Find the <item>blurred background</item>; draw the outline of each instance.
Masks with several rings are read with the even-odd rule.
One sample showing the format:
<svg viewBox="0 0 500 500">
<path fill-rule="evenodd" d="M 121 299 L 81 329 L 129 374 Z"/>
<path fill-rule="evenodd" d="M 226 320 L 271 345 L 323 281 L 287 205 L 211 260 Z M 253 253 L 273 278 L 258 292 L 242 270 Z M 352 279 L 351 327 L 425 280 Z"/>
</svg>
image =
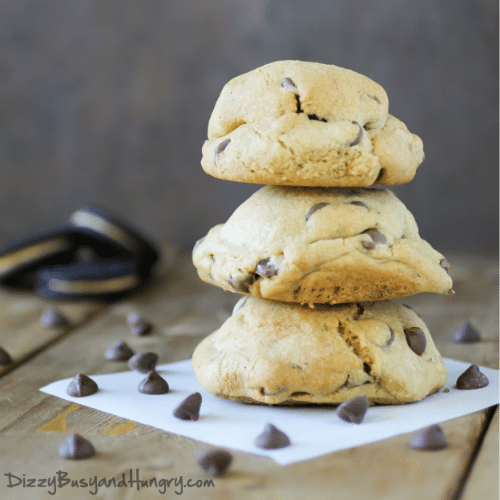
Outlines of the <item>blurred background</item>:
<svg viewBox="0 0 500 500">
<path fill-rule="evenodd" d="M 62 222 L 81 204 L 93 202 L 121 216 L 159 244 L 170 243 L 187 248 L 214 225 L 225 221 L 236 207 L 260 186 L 239 184 L 213 179 L 201 171 L 200 160 L 210 114 L 221 89 L 229 79 L 267 63 L 283 59 L 297 59 L 338 65 L 365 74 L 383 86 L 389 97 L 389 111 L 423 139 L 426 158 L 411 184 L 393 189 L 415 216 L 422 236 L 441 252 L 454 251 L 495 255 L 498 251 L 498 2 L 491 0 L 356 0 L 253 0 L 237 1 L 195 0 L 3 0 L 0 4 L 0 244 Z"/>
</svg>

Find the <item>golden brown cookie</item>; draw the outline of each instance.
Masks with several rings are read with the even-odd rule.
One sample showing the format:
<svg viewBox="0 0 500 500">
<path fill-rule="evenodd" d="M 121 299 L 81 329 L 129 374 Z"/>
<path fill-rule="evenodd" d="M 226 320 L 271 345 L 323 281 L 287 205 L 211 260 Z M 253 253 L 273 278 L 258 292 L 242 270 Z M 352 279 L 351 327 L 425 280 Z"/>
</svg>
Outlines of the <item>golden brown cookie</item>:
<svg viewBox="0 0 500 500">
<path fill-rule="evenodd" d="M 412 180 L 418 167 L 424 159 L 423 146 L 419 137 L 410 133 L 402 122 L 388 114 L 388 98 L 383 88 L 372 80 L 351 70 L 319 63 L 296 61 L 276 61 L 234 78 L 225 85 L 209 120 L 208 138 L 203 147 L 202 168 L 213 177 L 234 181 L 263 184 L 305 186 L 359 186 L 404 184 Z"/>
<path fill-rule="evenodd" d="M 226 223 L 214 227 L 194 248 L 193 261 L 201 279 L 227 290 L 281 301 L 305 303 L 342 303 L 378 300 L 407 296 L 421 292 L 451 293 L 452 281 L 448 273 L 449 267 L 445 257 L 420 238 L 414 217 L 390 190 L 373 188 L 304 188 L 265 186 L 240 205 Z"/>
<path fill-rule="evenodd" d="M 416 312 L 393 301 L 388 301 L 331 306 L 323 305 L 313 309 L 295 304 L 290 304 L 250 297 L 241 299 L 236 305 L 233 314 L 218 330 L 207 337 L 197 346 L 192 357 L 193 369 L 200 384 L 209 392 L 220 397 L 244 402 L 269 404 L 340 403 L 351 398 L 364 395 L 373 403 L 398 404 L 417 401 L 442 388 L 446 380 L 446 368 L 426 326 Z"/>
</svg>

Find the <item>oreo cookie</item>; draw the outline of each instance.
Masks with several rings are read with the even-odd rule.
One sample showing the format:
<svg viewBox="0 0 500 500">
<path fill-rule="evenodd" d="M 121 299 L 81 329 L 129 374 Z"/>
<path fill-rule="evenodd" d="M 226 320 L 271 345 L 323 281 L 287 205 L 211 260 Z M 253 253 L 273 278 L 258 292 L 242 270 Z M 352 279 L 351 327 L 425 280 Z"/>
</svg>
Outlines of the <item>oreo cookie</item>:
<svg viewBox="0 0 500 500">
<path fill-rule="evenodd" d="M 37 277 L 36 291 L 43 296 L 53 299 L 97 299 L 112 300 L 132 291 L 142 285 L 144 281 L 139 271 L 137 263 L 133 260 L 101 259 L 91 263 L 84 263 L 50 267 L 38 270 Z"/>
<path fill-rule="evenodd" d="M 85 244 L 92 248 L 100 256 L 106 258 L 114 258 L 118 257 L 133 258 L 138 262 L 138 268 L 142 275 L 149 275 L 152 267 L 159 257 L 158 251 L 151 242 L 119 218 L 95 206 L 85 205 L 77 209 L 69 218 L 69 223 Z"/>
<path fill-rule="evenodd" d="M 31 234 L 22 239 L 10 243 L 0 248 L 0 282 L 5 285 L 26 288 L 33 286 L 35 281 L 35 272 L 37 268 L 54 264 L 63 264 L 71 262 L 76 246 L 73 230 L 68 226 L 61 226 Z"/>
</svg>

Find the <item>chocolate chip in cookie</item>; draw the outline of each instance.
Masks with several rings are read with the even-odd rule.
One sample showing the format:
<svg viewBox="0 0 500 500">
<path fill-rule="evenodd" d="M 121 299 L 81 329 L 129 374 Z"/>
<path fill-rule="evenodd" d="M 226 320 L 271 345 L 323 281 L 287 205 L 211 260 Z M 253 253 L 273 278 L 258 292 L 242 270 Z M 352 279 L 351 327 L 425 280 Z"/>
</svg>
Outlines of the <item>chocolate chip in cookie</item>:
<svg viewBox="0 0 500 500">
<path fill-rule="evenodd" d="M 363 135 L 363 129 L 359 123 L 355 121 L 352 121 L 351 123 L 359 126 L 359 130 L 356 136 L 353 140 L 349 145 L 349 147 L 355 146 L 361 142 Z"/>
<path fill-rule="evenodd" d="M 232 277 L 228 279 L 229 285 L 237 292 L 245 293 L 249 293 L 250 286 L 256 281 L 257 277 L 256 273 L 250 273 L 245 277 L 237 279 Z"/>
<path fill-rule="evenodd" d="M 220 154 L 224 151 L 231 141 L 231 139 L 225 139 L 216 147 L 215 152 L 215 156 L 216 156 Z"/>
<path fill-rule="evenodd" d="M 368 204 L 367 206 L 364 202 L 356 200 L 351 201 L 347 202 L 352 205 L 363 207 L 367 209 L 369 209 Z"/>
<path fill-rule="evenodd" d="M 282 82 L 281 86 L 286 89 L 295 89 L 296 87 L 296 86 L 292 79 L 288 77 L 285 77 Z"/>
<path fill-rule="evenodd" d="M 273 264 L 271 261 L 271 258 L 267 258 L 262 260 L 257 263 L 256 268 L 256 274 L 257 274 L 264 277 L 270 277 L 275 276 L 278 274 L 278 270 Z"/>
<path fill-rule="evenodd" d="M 420 356 L 423 354 L 426 348 L 426 338 L 423 330 L 418 327 L 411 327 L 409 328 L 405 328 L 404 331 L 407 342 L 411 350 Z"/>
<path fill-rule="evenodd" d="M 310 220 L 309 219 L 316 211 L 329 205 L 329 203 L 327 202 L 321 202 L 312 206 L 307 213 L 305 217 L 306 221 Z"/>
</svg>

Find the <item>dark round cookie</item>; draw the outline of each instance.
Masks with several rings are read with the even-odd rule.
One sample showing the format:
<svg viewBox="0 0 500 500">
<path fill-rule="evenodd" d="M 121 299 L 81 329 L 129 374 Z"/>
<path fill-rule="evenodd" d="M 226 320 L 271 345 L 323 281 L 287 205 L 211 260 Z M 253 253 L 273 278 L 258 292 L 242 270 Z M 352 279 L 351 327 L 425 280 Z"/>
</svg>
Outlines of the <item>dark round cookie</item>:
<svg viewBox="0 0 500 500">
<path fill-rule="evenodd" d="M 38 272 L 38 281 L 36 289 L 39 294 L 52 299 L 97 299 L 112 300 L 135 289 L 143 283 L 143 279 L 139 272 L 136 262 L 129 260 L 102 259 L 92 263 L 84 263 L 53 267 L 42 269 Z"/>
<path fill-rule="evenodd" d="M 77 209 L 70 217 L 69 222 L 76 232 L 83 236 L 86 244 L 94 248 L 99 255 L 106 257 L 112 257 L 118 254 L 133 256 L 138 262 L 138 266 L 142 274 L 149 274 L 151 268 L 159 257 L 159 253 L 155 246 L 137 231 L 118 217 L 93 205 L 84 205 Z"/>
<path fill-rule="evenodd" d="M 55 264 L 62 264 L 71 262 L 76 243 L 72 229 L 68 226 L 60 226 L 37 232 L 3 246 L 0 250 L 0 282 L 9 286 L 25 286 L 33 284 L 30 276 L 37 267 Z"/>
</svg>

